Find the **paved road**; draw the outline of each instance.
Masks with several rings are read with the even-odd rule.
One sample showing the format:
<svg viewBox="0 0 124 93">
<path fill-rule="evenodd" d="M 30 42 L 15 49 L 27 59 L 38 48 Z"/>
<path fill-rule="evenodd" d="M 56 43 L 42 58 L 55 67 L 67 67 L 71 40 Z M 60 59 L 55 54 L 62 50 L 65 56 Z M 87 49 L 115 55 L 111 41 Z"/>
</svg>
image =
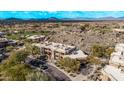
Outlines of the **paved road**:
<svg viewBox="0 0 124 93">
<path fill-rule="evenodd" d="M 56 81 L 71 81 L 71 79 L 65 74 L 61 71 L 59 70 L 55 67 L 49 64 L 46 64 L 48 68 L 49 69 L 43 70 L 42 71 L 50 77 L 51 77 L 51 80 Z M 36 69 L 41 70 L 39 67 L 33 66 L 31 64 L 31 67 Z"/>
<path fill-rule="evenodd" d="M 53 66 L 49 64 L 48 65 L 48 69 L 44 72 L 48 72 L 46 73 L 49 74 L 54 77 L 57 81 L 71 81 L 71 79 L 66 75 L 62 72 Z"/>
</svg>

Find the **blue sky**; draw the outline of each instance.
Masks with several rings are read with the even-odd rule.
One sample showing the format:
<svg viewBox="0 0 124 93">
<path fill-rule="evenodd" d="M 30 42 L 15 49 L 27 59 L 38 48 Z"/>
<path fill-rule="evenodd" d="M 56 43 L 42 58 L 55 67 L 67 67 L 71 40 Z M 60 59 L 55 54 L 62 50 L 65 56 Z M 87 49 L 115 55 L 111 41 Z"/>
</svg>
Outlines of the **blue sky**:
<svg viewBox="0 0 124 93">
<path fill-rule="evenodd" d="M 24 19 L 37 18 L 48 18 L 52 17 L 61 18 L 80 18 L 78 17 L 87 18 L 93 18 L 108 17 L 124 17 L 124 11 L 0 11 L 0 19 L 9 18 L 20 18 Z"/>
</svg>

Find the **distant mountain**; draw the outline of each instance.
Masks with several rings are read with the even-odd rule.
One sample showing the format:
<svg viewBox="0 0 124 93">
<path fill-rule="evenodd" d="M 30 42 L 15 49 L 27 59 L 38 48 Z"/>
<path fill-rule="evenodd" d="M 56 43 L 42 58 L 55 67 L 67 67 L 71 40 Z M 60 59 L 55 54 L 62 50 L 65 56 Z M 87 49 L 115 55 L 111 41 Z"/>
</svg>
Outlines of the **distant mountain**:
<svg viewBox="0 0 124 93">
<path fill-rule="evenodd" d="M 120 19 L 124 19 L 124 17 L 117 17 Z"/>
<path fill-rule="evenodd" d="M 58 18 L 54 17 L 49 17 L 51 18 L 47 18 L 47 20 L 56 20 L 54 21 L 59 20 Z"/>
<path fill-rule="evenodd" d="M 116 18 L 111 16 L 107 17 L 96 18 L 99 20 L 124 20 L 124 17 L 120 17 Z"/>
<path fill-rule="evenodd" d="M 64 18 L 60 20 L 124 20 L 124 17 L 119 17 L 117 18 L 110 16 L 106 17 L 102 17 L 98 18 L 85 18 L 81 17 L 75 18 Z"/>
<path fill-rule="evenodd" d="M 14 18 L 0 19 L 0 21 L 10 21 L 8 22 L 13 21 L 17 21 L 15 22 L 20 21 L 32 21 L 30 22 L 37 21 L 46 21 L 44 22 L 50 21 L 54 21 L 52 22 L 56 21 L 54 22 L 59 21 L 72 21 L 70 22 L 75 21 L 95 21 L 96 19 L 96 21 L 100 20 L 98 21 L 103 20 L 124 20 L 124 17 L 119 17 L 117 18 L 110 16 L 106 17 L 94 18 L 85 18 L 81 17 L 73 18 L 60 18 L 62 19 L 54 17 L 46 18 L 39 18 L 41 19 L 34 18 L 26 19 Z"/>
<path fill-rule="evenodd" d="M 14 20 L 12 21 L 16 20 L 14 21 L 18 20 L 22 20 L 24 19 L 16 18 L 7 18 L 3 20 L 11 20 L 9 21 Z"/>
</svg>

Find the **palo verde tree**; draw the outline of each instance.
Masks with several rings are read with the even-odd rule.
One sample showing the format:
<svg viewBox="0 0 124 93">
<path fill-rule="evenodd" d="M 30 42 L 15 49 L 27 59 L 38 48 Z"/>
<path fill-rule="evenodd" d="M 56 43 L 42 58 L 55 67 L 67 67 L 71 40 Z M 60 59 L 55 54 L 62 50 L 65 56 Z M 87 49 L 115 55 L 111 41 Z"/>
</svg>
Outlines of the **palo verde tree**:
<svg viewBox="0 0 124 93">
<path fill-rule="evenodd" d="M 33 56 L 37 55 L 40 55 L 40 48 L 36 46 L 32 45 L 26 45 L 26 51 L 31 55 L 35 55 Z"/>
<path fill-rule="evenodd" d="M 78 61 L 74 59 L 67 58 L 63 58 L 59 60 L 58 63 L 58 64 L 66 70 L 68 71 L 66 72 L 78 72 L 80 68 L 80 61 Z"/>
</svg>

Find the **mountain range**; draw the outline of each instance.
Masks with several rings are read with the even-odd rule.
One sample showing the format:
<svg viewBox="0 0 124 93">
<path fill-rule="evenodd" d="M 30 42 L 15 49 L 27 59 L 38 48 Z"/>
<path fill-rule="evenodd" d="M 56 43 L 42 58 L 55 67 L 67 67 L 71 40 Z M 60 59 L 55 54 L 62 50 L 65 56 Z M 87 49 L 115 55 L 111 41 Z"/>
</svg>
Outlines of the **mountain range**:
<svg viewBox="0 0 124 93">
<path fill-rule="evenodd" d="M 90 20 L 124 20 L 124 11 L 0 11 L 0 19 L 3 20 L 34 20 L 49 21 L 70 21 L 68 20 L 72 21 L 73 20 L 78 21 L 87 20 L 85 21 Z"/>
<path fill-rule="evenodd" d="M 54 17 L 46 18 L 38 18 L 40 19 L 34 18 L 26 19 L 16 18 L 12 18 L 0 19 L 2 21 L 93 21 L 97 20 L 95 21 L 106 20 L 123 20 L 124 22 L 124 17 L 120 17 L 116 18 L 114 17 L 109 16 L 111 17 L 107 17 L 93 18 L 84 18 L 80 17 L 76 18 L 58 18 Z"/>
</svg>

